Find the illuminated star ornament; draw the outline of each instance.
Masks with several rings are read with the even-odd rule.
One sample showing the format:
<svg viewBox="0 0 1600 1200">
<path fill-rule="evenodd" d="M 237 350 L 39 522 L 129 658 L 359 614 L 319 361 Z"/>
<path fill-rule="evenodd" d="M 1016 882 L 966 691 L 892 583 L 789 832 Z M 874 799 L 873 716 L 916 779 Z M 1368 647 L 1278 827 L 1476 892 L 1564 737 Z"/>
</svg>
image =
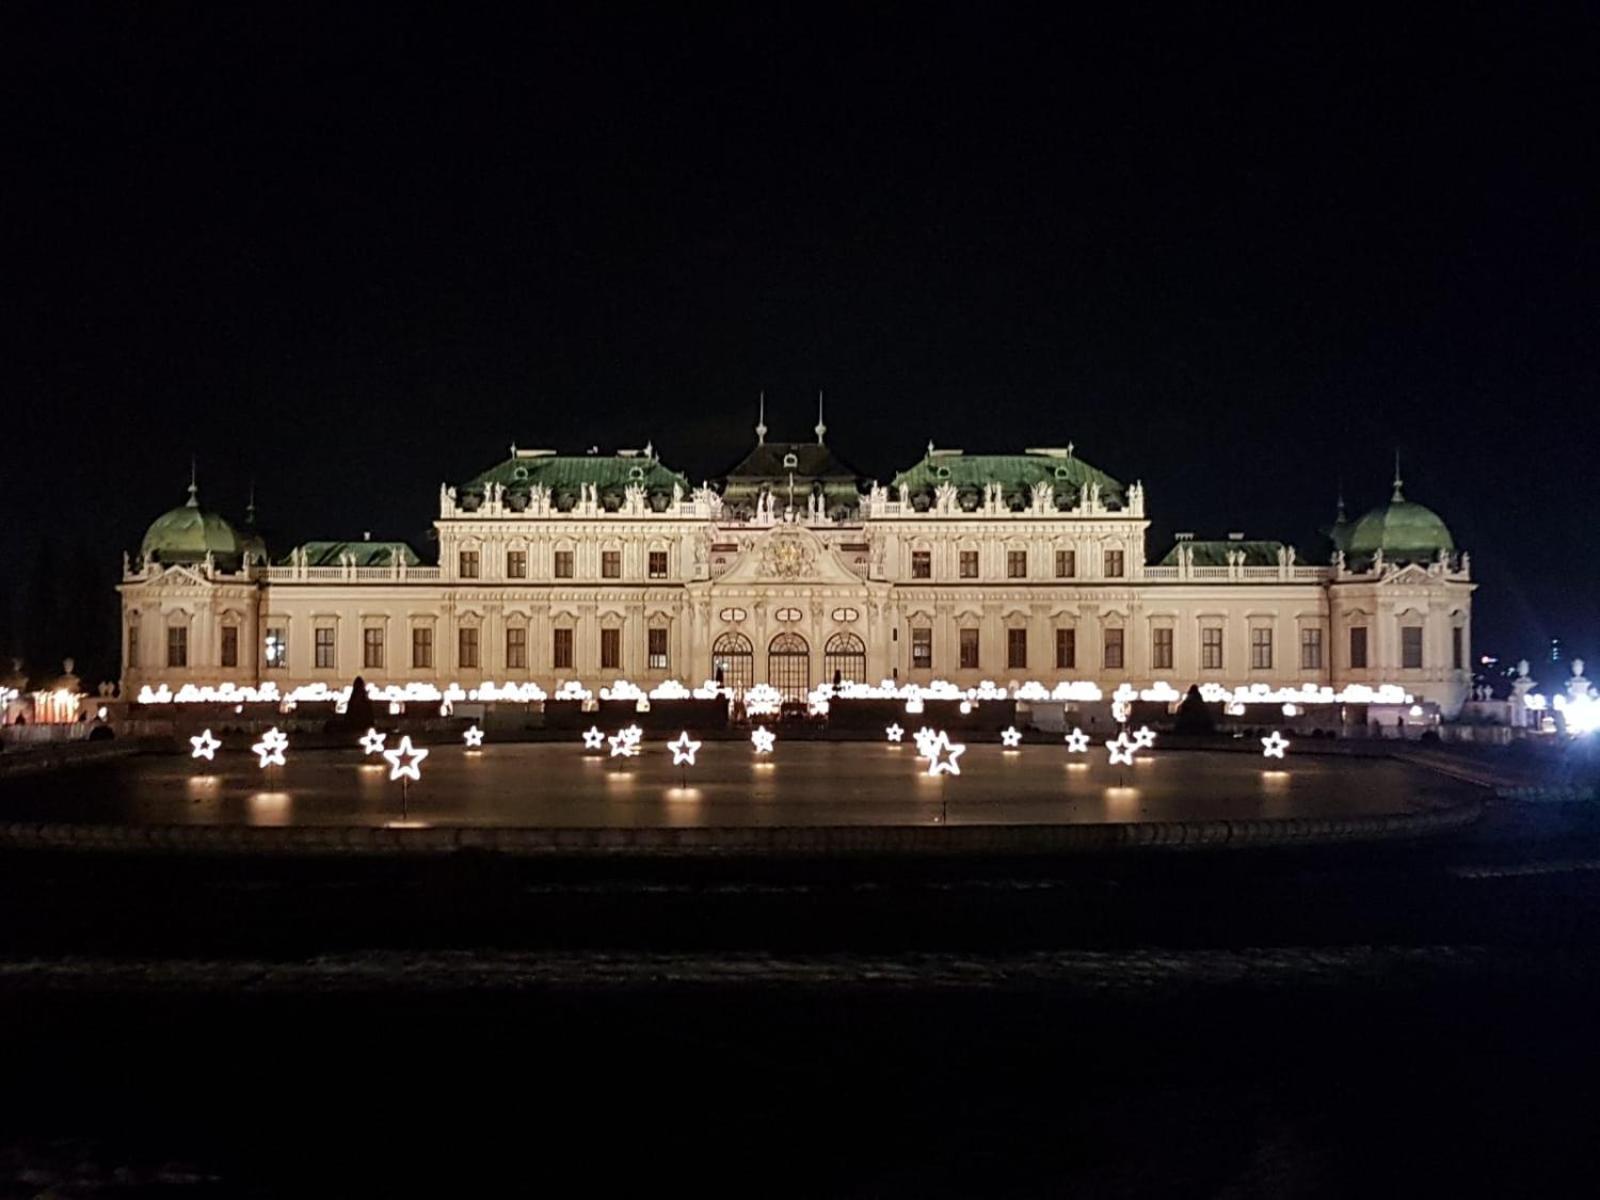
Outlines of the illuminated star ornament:
<svg viewBox="0 0 1600 1200">
<path fill-rule="evenodd" d="M 274 726 L 262 736 L 262 740 L 252 746 L 252 750 L 260 756 L 259 767 L 263 769 L 271 765 L 286 765 L 285 752 L 289 742 L 288 736 Z"/>
<path fill-rule="evenodd" d="M 359 741 L 366 756 L 382 753 L 385 749 L 386 735 L 370 727 L 364 736 Z"/>
<path fill-rule="evenodd" d="M 586 750 L 597 750 L 602 747 L 606 739 L 602 731 L 595 726 L 591 726 L 589 730 L 583 731 L 582 738 Z"/>
<path fill-rule="evenodd" d="M 946 732 L 940 731 L 927 742 L 927 748 L 924 755 L 929 760 L 928 773 L 931 777 L 943 774 L 960 775 L 958 760 L 967 748 L 962 744 L 952 743 Z"/>
<path fill-rule="evenodd" d="M 474 724 L 462 732 L 466 748 L 479 748 L 483 745 L 484 734 L 482 730 Z"/>
<path fill-rule="evenodd" d="M 1279 731 L 1275 730 L 1260 739 L 1263 746 L 1263 757 L 1283 759 L 1290 740 L 1283 737 Z"/>
<path fill-rule="evenodd" d="M 1079 728 L 1075 727 L 1065 738 L 1067 749 L 1070 753 L 1087 753 L 1091 737 Z"/>
<path fill-rule="evenodd" d="M 1137 743 L 1130 740 L 1125 732 L 1119 734 L 1117 738 L 1106 742 L 1109 753 L 1109 765 L 1131 765 L 1134 760 L 1134 752 L 1137 747 Z"/>
<path fill-rule="evenodd" d="M 930 748 L 937 740 L 938 734 L 929 727 L 922 727 L 915 732 L 913 738 L 917 748 L 918 757 L 929 757 Z"/>
<path fill-rule="evenodd" d="M 683 731 L 675 741 L 668 743 L 668 747 L 673 753 L 673 765 L 694 765 L 696 752 L 701 748 L 702 742 L 690 740 L 687 731 Z"/>
<path fill-rule="evenodd" d="M 1147 726 L 1143 726 L 1133 733 L 1133 741 L 1136 747 L 1146 749 L 1152 748 L 1156 740 L 1156 734 Z"/>
<path fill-rule="evenodd" d="M 209 728 L 202 731 L 200 735 L 194 736 L 189 739 L 193 747 L 192 757 L 197 759 L 203 758 L 209 761 L 213 760 L 214 754 L 221 744 L 220 740 L 213 737 Z"/>
<path fill-rule="evenodd" d="M 891 743 L 901 743 L 904 733 L 903 728 L 896 723 L 888 726 L 885 731 L 887 740 Z"/>
<path fill-rule="evenodd" d="M 610 757 L 636 757 L 641 753 L 642 731 L 637 725 L 629 725 L 607 739 L 610 745 Z"/>
<path fill-rule="evenodd" d="M 1003 747 L 1014 748 L 1019 747 L 1022 736 L 1021 732 L 1014 727 L 1009 727 L 1000 734 Z"/>
<path fill-rule="evenodd" d="M 775 740 L 774 734 L 762 726 L 752 730 L 751 739 L 755 754 L 770 754 L 774 748 Z"/>
<path fill-rule="evenodd" d="M 391 764 L 390 781 L 406 779 L 420 781 L 420 763 L 430 754 L 426 748 L 414 747 L 409 736 L 405 735 L 396 747 L 384 751 L 383 756 Z"/>
</svg>

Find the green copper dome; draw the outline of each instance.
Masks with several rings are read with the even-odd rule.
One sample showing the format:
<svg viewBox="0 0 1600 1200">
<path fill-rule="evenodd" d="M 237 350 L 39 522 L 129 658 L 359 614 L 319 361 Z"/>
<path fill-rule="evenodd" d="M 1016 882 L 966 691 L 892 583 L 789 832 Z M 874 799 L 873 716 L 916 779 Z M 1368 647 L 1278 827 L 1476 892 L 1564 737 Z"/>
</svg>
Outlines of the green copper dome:
<svg viewBox="0 0 1600 1200">
<path fill-rule="evenodd" d="M 1388 561 L 1432 561 L 1440 551 L 1454 553 L 1455 544 L 1449 529 L 1437 514 L 1425 506 L 1404 499 L 1397 482 L 1394 496 L 1391 501 L 1368 512 L 1353 524 L 1343 536 L 1343 549 L 1350 558 L 1370 559 L 1380 549 Z"/>
<path fill-rule="evenodd" d="M 195 486 L 191 483 L 188 503 L 164 513 L 152 523 L 145 534 L 140 547 L 140 556 L 162 563 L 199 563 L 210 553 L 222 565 L 237 565 L 244 547 L 234 527 L 221 515 L 199 508 Z"/>
</svg>

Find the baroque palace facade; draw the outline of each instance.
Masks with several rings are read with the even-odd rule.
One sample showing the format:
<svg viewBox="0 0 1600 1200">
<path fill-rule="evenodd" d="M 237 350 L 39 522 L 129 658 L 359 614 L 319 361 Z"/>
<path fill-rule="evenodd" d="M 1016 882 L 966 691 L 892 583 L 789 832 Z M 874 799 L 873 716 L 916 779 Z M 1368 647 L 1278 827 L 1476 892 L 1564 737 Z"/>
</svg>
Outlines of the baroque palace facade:
<svg viewBox="0 0 1600 1200">
<path fill-rule="evenodd" d="M 308 542 L 274 558 L 248 522 L 237 526 L 190 500 L 154 521 L 122 578 L 125 697 L 148 685 L 344 685 L 358 673 L 371 684 L 533 682 L 550 692 L 572 680 L 596 690 L 623 677 L 641 686 L 719 679 L 732 689 L 768 682 L 791 698 L 835 677 L 858 682 L 1092 681 L 1109 690 L 1119 684 L 1330 685 L 1396 683 L 1454 715 L 1470 689 L 1470 564 L 1436 514 L 1404 498 L 1397 477 L 1391 501 L 1329 530 L 1331 562 L 1305 562 L 1282 541 L 1180 539 L 1160 559 L 1147 559 L 1145 492 L 1087 464 L 1069 447 L 994 456 L 933 448 L 885 486 L 863 478 L 831 451 L 819 416 L 815 442 L 768 443 L 763 422 L 753 451 L 714 484 L 694 487 L 647 448 L 599 456 L 521 449 L 469 481 L 440 488 L 435 566 L 401 542 Z"/>
</svg>

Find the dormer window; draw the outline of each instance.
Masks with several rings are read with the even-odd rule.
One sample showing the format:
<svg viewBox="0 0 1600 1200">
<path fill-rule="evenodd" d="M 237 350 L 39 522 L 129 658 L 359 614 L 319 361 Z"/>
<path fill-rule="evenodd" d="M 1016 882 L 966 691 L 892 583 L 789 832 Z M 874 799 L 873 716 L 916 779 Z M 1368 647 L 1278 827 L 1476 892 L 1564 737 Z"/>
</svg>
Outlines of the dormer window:
<svg viewBox="0 0 1600 1200">
<path fill-rule="evenodd" d="M 785 455 L 783 459 L 783 467 L 788 470 L 795 470 L 798 466 L 798 456 L 791 451 Z"/>
<path fill-rule="evenodd" d="M 511 472 L 511 477 L 516 480 L 526 480 L 529 474 L 528 469 L 524 466 L 518 465 L 513 468 Z"/>
</svg>

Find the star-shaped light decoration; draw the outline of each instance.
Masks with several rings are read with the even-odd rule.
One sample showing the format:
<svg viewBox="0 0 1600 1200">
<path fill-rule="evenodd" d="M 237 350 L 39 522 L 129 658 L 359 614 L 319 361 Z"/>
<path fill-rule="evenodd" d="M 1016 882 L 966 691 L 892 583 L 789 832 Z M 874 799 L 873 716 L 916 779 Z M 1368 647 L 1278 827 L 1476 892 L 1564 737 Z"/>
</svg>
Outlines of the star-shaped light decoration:
<svg viewBox="0 0 1600 1200">
<path fill-rule="evenodd" d="M 673 753 L 673 765 L 694 765 L 696 752 L 701 748 L 702 742 L 691 740 L 686 730 L 675 741 L 668 743 L 668 747 Z"/>
<path fill-rule="evenodd" d="M 285 752 L 288 745 L 288 736 L 274 726 L 262 736 L 262 740 L 252 746 L 252 750 L 260 756 L 259 767 L 264 769 L 270 765 L 277 765 L 281 766 L 286 764 Z"/>
<path fill-rule="evenodd" d="M 608 737 L 611 757 L 636 757 L 641 753 L 642 731 L 637 725 L 631 725 L 624 728 L 614 735 Z"/>
<path fill-rule="evenodd" d="M 383 757 L 391 764 L 390 781 L 405 779 L 420 781 L 420 764 L 429 754 L 428 748 L 414 747 L 409 736 L 405 735 L 396 747 L 383 751 Z"/>
<path fill-rule="evenodd" d="M 1069 753 L 1087 753 L 1091 737 L 1079 728 L 1075 727 L 1072 731 L 1065 736 L 1066 747 Z"/>
<path fill-rule="evenodd" d="M 751 739 L 755 754 L 770 754 L 774 748 L 775 738 L 774 734 L 762 726 L 752 730 Z"/>
<path fill-rule="evenodd" d="M 1152 748 L 1156 740 L 1156 733 L 1147 726 L 1142 726 L 1131 736 L 1136 747 L 1144 749 Z"/>
<path fill-rule="evenodd" d="M 463 731 L 463 737 L 466 748 L 470 749 L 479 748 L 483 745 L 484 734 L 482 730 L 474 724 Z"/>
<path fill-rule="evenodd" d="M 940 731 L 928 741 L 925 756 L 929 759 L 928 774 L 933 777 L 941 774 L 960 775 L 960 769 L 957 761 L 967 748 L 962 744 L 952 743 L 946 732 Z"/>
<path fill-rule="evenodd" d="M 1109 765 L 1131 765 L 1134 760 L 1134 752 L 1137 747 L 1137 743 L 1130 740 L 1124 731 L 1115 739 L 1109 740 L 1105 743 L 1109 752 Z"/>
<path fill-rule="evenodd" d="M 929 757 L 931 746 L 936 743 L 938 735 L 934 730 L 928 727 L 922 727 L 917 730 L 913 736 L 919 757 Z"/>
<path fill-rule="evenodd" d="M 896 723 L 887 726 L 885 731 L 887 740 L 891 743 L 901 743 L 904 733 L 903 728 Z"/>
<path fill-rule="evenodd" d="M 189 738 L 193 747 L 192 757 L 197 759 L 203 758 L 209 761 L 213 760 L 215 751 L 221 746 L 220 740 L 213 737 L 208 727 L 199 735 Z"/>
<path fill-rule="evenodd" d="M 1261 738 L 1263 749 L 1263 757 L 1283 759 L 1290 740 L 1286 738 L 1278 731 L 1274 730 L 1268 735 Z"/>
<path fill-rule="evenodd" d="M 1009 727 L 1001 732 L 1001 741 L 1003 746 L 1009 748 L 1015 748 L 1019 746 L 1022 738 L 1021 732 L 1014 727 Z"/>
<path fill-rule="evenodd" d="M 606 739 L 606 735 L 596 726 L 592 726 L 587 730 L 583 732 L 582 737 L 586 750 L 597 750 L 602 747 Z"/>
<path fill-rule="evenodd" d="M 360 744 L 364 752 L 368 756 L 375 754 L 380 754 L 385 750 L 386 734 L 378 731 L 374 728 L 370 728 L 360 740 Z"/>
</svg>

